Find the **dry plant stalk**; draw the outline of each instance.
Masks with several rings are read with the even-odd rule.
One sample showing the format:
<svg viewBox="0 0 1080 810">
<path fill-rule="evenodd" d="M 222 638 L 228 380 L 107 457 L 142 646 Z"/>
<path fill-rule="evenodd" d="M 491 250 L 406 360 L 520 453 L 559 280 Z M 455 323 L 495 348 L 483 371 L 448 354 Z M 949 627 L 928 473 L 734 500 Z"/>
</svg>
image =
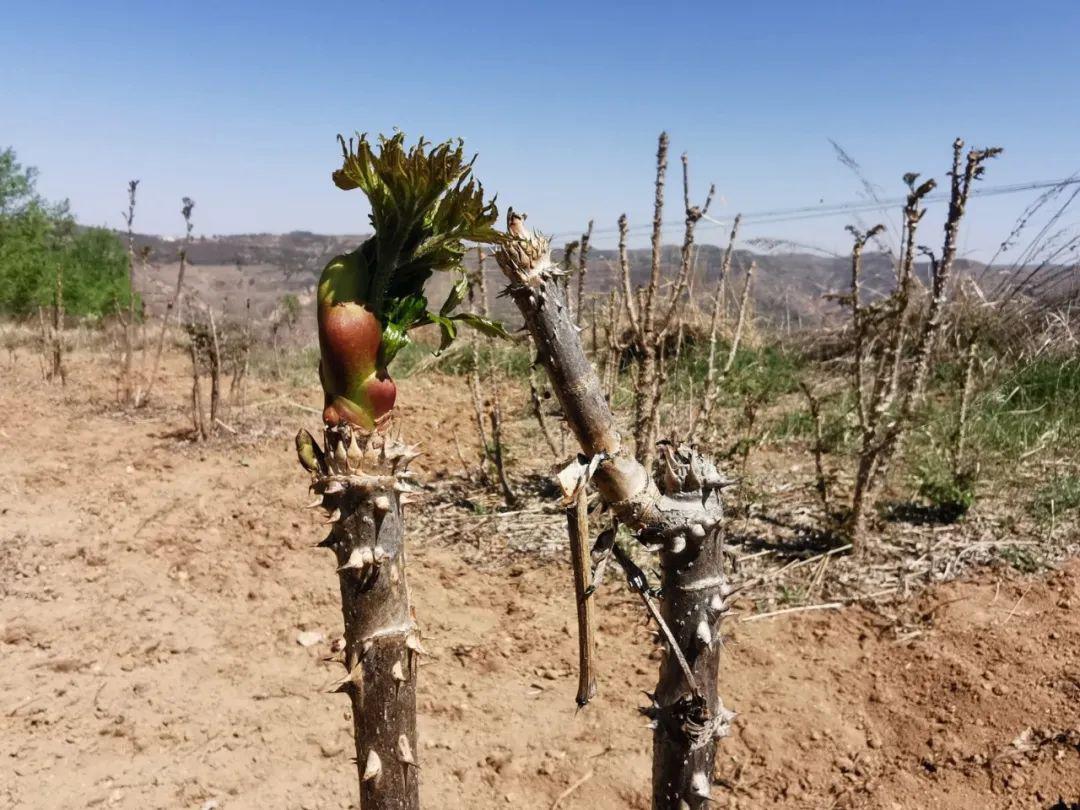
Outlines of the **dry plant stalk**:
<svg viewBox="0 0 1080 810">
<path fill-rule="evenodd" d="M 973 337 L 968 343 L 965 355 L 965 362 L 962 389 L 957 416 L 957 422 L 952 438 L 951 454 L 952 458 L 952 471 L 955 478 L 964 474 L 966 466 L 966 444 L 968 423 L 971 400 L 974 390 L 978 343 Z"/>
<path fill-rule="evenodd" d="M 605 347 L 600 374 L 604 392 L 609 402 L 613 396 L 617 384 L 621 361 L 625 347 L 621 340 L 622 318 L 622 310 L 618 291 L 613 289 L 609 294 L 607 313 L 605 320 Z M 620 254 L 625 254 L 625 240 L 624 227 L 620 225 Z M 626 217 L 622 217 L 619 223 L 624 223 Z"/>
<path fill-rule="evenodd" d="M 194 437 L 196 441 L 204 441 L 208 438 L 209 432 L 207 428 L 201 388 L 199 365 L 200 361 L 197 343 L 193 333 L 189 344 L 189 348 L 192 365 L 192 385 L 191 402 Z"/>
<path fill-rule="evenodd" d="M 619 218 L 619 262 L 624 297 L 630 322 L 631 342 L 637 361 L 637 369 L 634 384 L 634 434 L 636 459 L 643 464 L 652 458 L 667 370 L 664 362 L 666 338 L 674 321 L 676 309 L 687 287 L 691 270 L 695 228 L 699 220 L 706 215 L 715 193 L 715 187 L 711 185 L 702 207 L 690 205 L 687 155 L 682 155 L 685 226 L 679 271 L 665 301 L 661 301 L 662 239 L 664 196 L 669 142 L 667 133 L 661 133 L 658 143 L 651 245 L 651 262 L 648 286 L 631 290 L 630 268 L 627 247 L 628 224 L 625 214 Z"/>
<path fill-rule="evenodd" d="M 724 313 L 726 283 L 730 273 L 736 241 L 741 220 L 741 214 L 737 214 L 734 220 L 717 279 L 709 323 L 709 348 L 706 379 L 702 405 L 693 409 L 687 440 L 693 441 L 696 435 L 699 423 L 707 427 L 711 421 L 712 414 L 719 396 L 719 381 L 717 375 L 717 354 L 718 332 L 721 317 Z M 745 320 L 744 308 L 740 306 L 739 319 L 740 324 Z"/>
<path fill-rule="evenodd" d="M 190 197 L 183 197 L 182 202 L 181 214 L 185 222 L 185 235 L 179 254 L 179 264 L 177 280 L 173 295 L 167 304 L 166 311 L 163 316 L 153 362 L 145 390 L 137 393 L 135 404 L 138 408 L 148 401 L 157 378 L 171 314 L 176 310 L 179 324 L 179 304 L 182 291 L 188 252 L 190 247 L 193 230 L 193 225 L 191 218 L 195 202 Z"/>
<path fill-rule="evenodd" d="M 208 307 L 205 321 L 195 319 L 194 314 L 186 327 L 189 338 L 189 351 L 192 361 L 193 384 L 192 389 L 192 417 L 196 440 L 202 441 L 216 434 L 218 426 L 222 424 L 220 407 L 221 403 L 220 397 L 222 362 L 221 349 L 216 321 L 212 308 Z M 209 417 L 207 414 L 202 395 L 201 377 L 205 368 L 210 378 Z"/>
<path fill-rule="evenodd" d="M 49 335 L 50 357 L 50 367 L 47 375 L 48 379 L 60 378 L 62 386 L 66 386 L 66 371 L 63 364 L 63 331 L 64 309 L 63 286 L 63 262 L 58 262 L 56 268 L 56 276 L 54 290 L 54 305 L 51 331 Z"/>
<path fill-rule="evenodd" d="M 659 551 L 663 600 L 661 611 L 655 614 L 668 641 L 657 688 L 644 712 L 653 722 L 653 807 L 659 810 L 708 807 L 717 741 L 729 733 L 732 714 L 723 707 L 717 692 L 721 622 L 730 609 L 726 601 L 729 591 L 723 570 L 722 513 L 718 490 L 727 483 L 708 459 L 689 446 L 662 445 L 655 477 L 624 448 L 599 377 L 587 359 L 546 239 L 526 230 L 523 217 L 508 211 L 509 240 L 495 252 L 500 266 L 509 281 L 508 292 L 523 315 L 568 423 L 585 454 L 560 474 L 569 505 L 584 486 L 592 485 L 617 521 L 632 529 L 645 547 Z M 651 598 L 644 577 L 627 570 L 631 583 L 649 606 Z"/>
<path fill-rule="evenodd" d="M 245 301 L 245 310 L 244 319 L 239 329 L 230 337 L 230 350 L 232 369 L 229 391 L 229 401 L 230 409 L 237 408 L 243 413 L 246 403 L 246 389 L 247 375 L 250 363 L 250 355 L 252 339 L 251 301 L 249 297 Z M 241 263 L 238 259 L 236 267 L 240 268 Z"/>
<path fill-rule="evenodd" d="M 800 383 L 800 388 L 807 400 L 814 428 L 814 443 L 813 448 L 815 467 L 815 488 L 818 494 L 826 521 L 830 520 L 830 505 L 829 478 L 825 470 L 824 457 L 825 449 L 823 435 L 823 423 L 820 400 L 806 383 Z"/>
<path fill-rule="evenodd" d="M 589 220 L 586 231 L 581 236 L 578 252 L 576 301 L 574 307 L 576 325 L 581 326 L 584 307 L 584 292 L 587 269 L 587 261 L 594 224 L 593 220 Z"/>
<path fill-rule="evenodd" d="M 518 506 L 518 498 L 512 487 L 506 471 L 504 456 L 504 445 L 502 435 L 502 418 L 498 384 L 493 387 L 493 396 L 490 402 L 489 413 L 493 443 L 492 458 L 505 504 L 509 509 Z"/>
<path fill-rule="evenodd" d="M 470 392 L 478 438 L 481 446 L 480 455 L 480 477 L 485 483 L 489 482 L 488 465 L 492 463 L 491 451 L 484 419 L 484 399 L 481 389 L 480 368 L 479 335 L 471 335 L 470 340 L 471 363 L 469 373 Z M 475 279 L 470 280 L 468 292 L 471 310 L 486 316 L 488 307 L 486 280 L 484 269 L 484 255 L 482 246 L 476 246 L 478 269 Z"/>
<path fill-rule="evenodd" d="M 140 180 L 135 179 L 128 182 L 128 198 L 129 202 L 127 212 L 123 215 L 127 228 L 127 247 L 129 268 L 129 305 L 126 319 L 117 308 L 123 329 L 124 348 L 121 377 L 121 402 L 125 405 L 133 404 L 135 395 L 134 364 L 135 338 L 134 333 L 136 284 L 136 272 L 135 268 L 136 256 L 133 226 L 136 206 L 137 188 Z"/>
<path fill-rule="evenodd" d="M 903 248 L 897 275 L 896 290 L 883 302 L 865 306 L 861 298 L 861 256 L 866 243 L 884 228 L 879 225 L 864 233 L 849 227 L 854 237 L 851 287 L 849 295 L 853 341 L 851 384 L 859 426 L 860 440 L 851 506 L 844 526 L 857 552 L 864 546 L 867 502 L 877 481 L 883 478 L 899 444 L 912 423 L 914 413 L 923 401 L 935 342 L 941 329 L 957 248 L 957 238 L 973 182 L 983 175 L 985 162 L 1001 153 L 1000 148 L 970 149 L 964 158 L 964 142 L 957 138 L 953 145 L 949 206 L 944 229 L 944 241 L 940 258 L 917 243 L 917 228 L 925 213 L 921 202 L 937 185 L 930 179 L 917 186 L 918 174 L 910 173 L 904 176 L 909 192 L 904 210 Z M 916 252 L 927 255 L 930 267 L 930 289 L 926 313 L 920 318 L 913 311 L 912 287 Z M 867 368 L 876 368 L 870 383 L 865 379 Z"/>
<path fill-rule="evenodd" d="M 747 270 L 742 291 L 737 315 L 737 319 L 727 357 L 721 373 L 721 377 L 726 377 L 733 367 L 735 362 L 747 319 L 747 311 L 749 306 L 751 287 L 757 263 L 752 261 Z"/>
<path fill-rule="evenodd" d="M 574 500 L 566 509 L 569 542 L 571 553 L 571 565 L 574 581 L 574 593 L 579 635 L 579 682 L 576 697 L 578 707 L 584 707 L 597 693 L 597 683 L 595 669 L 595 626 L 591 586 L 588 497 L 586 487 L 581 486 Z"/>
<path fill-rule="evenodd" d="M 216 431 L 216 427 L 219 423 L 221 396 L 221 374 L 222 370 L 221 349 L 216 322 L 212 308 L 208 312 L 211 342 L 209 348 L 209 359 L 211 380 L 210 401 L 210 420 L 212 429 Z"/>
<path fill-rule="evenodd" d="M 474 335 L 471 342 L 472 366 L 470 370 L 470 389 L 479 438 L 482 446 L 481 457 L 481 479 L 487 483 L 491 482 L 488 466 L 492 468 L 507 507 L 514 507 L 518 502 L 506 469 L 503 440 L 501 400 L 498 382 L 494 378 L 494 369 L 488 369 L 488 375 L 481 375 L 481 365 L 478 347 L 480 335 Z M 485 257 L 482 246 L 476 246 L 478 267 L 475 284 L 470 281 L 468 294 L 475 311 L 486 319 L 491 317 L 485 270 Z M 491 386 L 485 397 L 482 384 L 486 381 Z M 485 426 L 485 414 L 490 425 L 490 437 Z"/>
</svg>

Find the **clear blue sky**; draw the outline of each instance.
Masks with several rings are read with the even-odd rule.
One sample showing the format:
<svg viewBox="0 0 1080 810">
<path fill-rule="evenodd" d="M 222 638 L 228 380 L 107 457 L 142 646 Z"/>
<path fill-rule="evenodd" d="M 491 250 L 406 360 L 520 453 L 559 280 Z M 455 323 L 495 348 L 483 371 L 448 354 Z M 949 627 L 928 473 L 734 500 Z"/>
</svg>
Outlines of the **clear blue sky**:
<svg viewBox="0 0 1080 810">
<path fill-rule="evenodd" d="M 916 169 L 942 178 L 953 137 L 1007 148 L 987 173 L 990 185 L 1059 178 L 1080 169 L 1080 4 L 1079 0 L 785 2 L 674 4 L 629 2 L 528 4 L 447 2 L 309 4 L 296 2 L 90 3 L 9 3 L 0 35 L 0 145 L 14 146 L 23 162 L 40 167 L 40 187 L 49 197 L 69 197 L 81 221 L 120 227 L 127 179 L 141 178 L 138 229 L 178 234 L 180 197 L 195 197 L 198 233 L 284 231 L 361 232 L 367 225 L 362 195 L 337 191 L 328 178 L 338 161 L 336 132 L 402 130 L 436 139 L 459 136 L 480 155 L 476 172 L 502 202 L 530 212 L 530 223 L 556 234 L 581 228 L 589 217 L 608 228 L 624 210 L 637 225 L 650 218 L 653 153 L 659 130 L 671 132 L 674 170 L 679 152 L 689 151 L 698 196 L 712 180 L 720 190 L 715 215 L 858 199 L 860 184 L 836 159 L 828 138 L 839 141 L 888 197 L 902 193 L 901 173 Z M 977 254 L 997 243 L 1031 194 L 976 201 L 965 245 Z M 772 235 L 841 248 L 849 216 L 749 228 L 746 237 Z M 720 240 L 720 229 L 702 231 L 701 240 Z"/>
</svg>

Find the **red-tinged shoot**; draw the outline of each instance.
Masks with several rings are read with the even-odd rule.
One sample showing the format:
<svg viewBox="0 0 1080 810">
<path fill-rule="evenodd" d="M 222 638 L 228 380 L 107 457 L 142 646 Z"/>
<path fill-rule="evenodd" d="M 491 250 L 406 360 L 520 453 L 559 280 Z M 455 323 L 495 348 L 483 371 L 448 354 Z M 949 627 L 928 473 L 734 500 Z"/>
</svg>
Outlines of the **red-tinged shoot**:
<svg viewBox="0 0 1080 810">
<path fill-rule="evenodd" d="M 467 242 L 494 243 L 502 237 L 492 228 L 498 213 L 493 201 L 484 202 L 482 186 L 472 177 L 472 161 L 465 162 L 462 145 L 448 142 L 432 147 L 422 139 L 406 151 L 402 133 L 389 138 L 380 137 L 376 155 L 365 135 L 343 144 L 344 165 L 332 175 L 336 186 L 346 190 L 360 188 L 369 198 L 374 234 L 355 251 L 332 259 L 322 273 L 318 289 L 318 319 L 321 356 L 320 374 L 325 396 L 323 419 L 330 426 L 347 424 L 371 431 L 385 424 L 395 405 L 396 387 L 388 372 L 389 363 L 410 340 L 408 330 L 428 324 L 438 324 L 442 335 L 440 351 L 451 343 L 461 322 L 492 335 L 507 337 L 501 326 L 471 313 L 454 313 L 467 294 L 467 282 L 460 266 Z M 459 276 L 449 296 L 437 313 L 428 311 L 424 287 L 434 271 L 458 271 Z"/>
</svg>

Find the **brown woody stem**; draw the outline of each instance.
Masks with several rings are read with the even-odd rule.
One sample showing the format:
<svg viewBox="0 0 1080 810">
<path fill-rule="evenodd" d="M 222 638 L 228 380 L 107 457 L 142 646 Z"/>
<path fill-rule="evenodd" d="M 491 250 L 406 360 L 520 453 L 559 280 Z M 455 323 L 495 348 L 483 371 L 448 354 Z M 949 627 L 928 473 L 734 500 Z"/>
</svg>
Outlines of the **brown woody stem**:
<svg viewBox="0 0 1080 810">
<path fill-rule="evenodd" d="M 520 310 L 567 419 L 585 454 L 597 462 L 591 480 L 603 500 L 621 522 L 638 532 L 639 542 L 660 551 L 663 585 L 661 615 L 671 630 L 700 690 L 692 689 L 675 655 L 665 656 L 653 705 L 643 710 L 654 719 L 653 810 L 697 810 L 708 805 L 717 739 L 727 735 L 732 714 L 723 707 L 716 690 L 720 651 L 719 622 L 728 611 L 722 562 L 721 505 L 714 493 L 725 484 L 713 464 L 691 448 L 663 446 L 655 481 L 624 447 L 596 371 L 587 359 L 559 280 L 559 270 L 551 263 L 547 242 L 526 232 L 522 218 L 509 211 L 508 229 L 512 237 L 495 255 L 510 284 L 508 291 Z"/>
<path fill-rule="evenodd" d="M 344 675 L 330 686 L 330 691 L 347 693 L 351 699 L 361 810 L 420 810 L 416 725 L 416 681 L 421 648 L 405 574 L 405 553 L 401 491 L 404 487 L 404 468 L 414 455 L 405 446 L 378 436 L 363 437 L 367 445 L 362 449 L 348 427 L 327 428 L 325 451 L 314 450 L 313 489 L 322 496 L 322 506 L 330 513 L 331 533 L 320 545 L 332 549 L 337 559 L 344 623 Z M 301 450 L 303 433 L 297 438 L 302 464 L 310 470 L 312 457 Z"/>
<path fill-rule="evenodd" d="M 586 486 L 581 486 L 573 503 L 567 507 L 566 511 L 573 577 L 579 641 L 579 683 L 575 701 L 580 708 L 587 705 L 597 692 L 595 669 L 595 640 L 592 595 L 590 591 L 591 577 L 589 533 L 589 522 Z"/>
</svg>

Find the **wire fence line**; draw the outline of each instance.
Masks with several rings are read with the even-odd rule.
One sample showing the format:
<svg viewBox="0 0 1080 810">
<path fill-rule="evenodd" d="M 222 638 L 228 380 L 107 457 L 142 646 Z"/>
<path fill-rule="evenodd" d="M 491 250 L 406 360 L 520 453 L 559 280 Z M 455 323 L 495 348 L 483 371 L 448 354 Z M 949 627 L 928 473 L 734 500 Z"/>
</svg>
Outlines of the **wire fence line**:
<svg viewBox="0 0 1080 810">
<path fill-rule="evenodd" d="M 811 205 L 763 210 L 745 213 L 741 216 L 743 225 L 754 225 L 782 223 L 885 210 L 902 206 L 907 197 L 893 197 L 875 200 L 863 199 L 841 203 Z M 971 197 L 991 197 L 1049 189 L 1060 189 L 1080 184 L 1080 173 L 1065 178 L 1052 181 L 1037 181 L 984 187 L 972 190 Z M 704 215 L 700 228 L 730 227 L 734 215 L 725 219 Z M 927 195 L 925 202 L 929 204 L 948 201 L 948 193 L 943 191 Z M 652 229 L 652 221 L 626 228 L 629 234 L 646 233 Z M 613 235 L 618 233 L 618 227 L 593 228 L 593 236 Z M 552 241 L 579 236 L 578 231 L 564 231 L 550 234 Z M 683 219 L 673 219 L 663 223 L 663 228 L 683 227 Z"/>
</svg>

